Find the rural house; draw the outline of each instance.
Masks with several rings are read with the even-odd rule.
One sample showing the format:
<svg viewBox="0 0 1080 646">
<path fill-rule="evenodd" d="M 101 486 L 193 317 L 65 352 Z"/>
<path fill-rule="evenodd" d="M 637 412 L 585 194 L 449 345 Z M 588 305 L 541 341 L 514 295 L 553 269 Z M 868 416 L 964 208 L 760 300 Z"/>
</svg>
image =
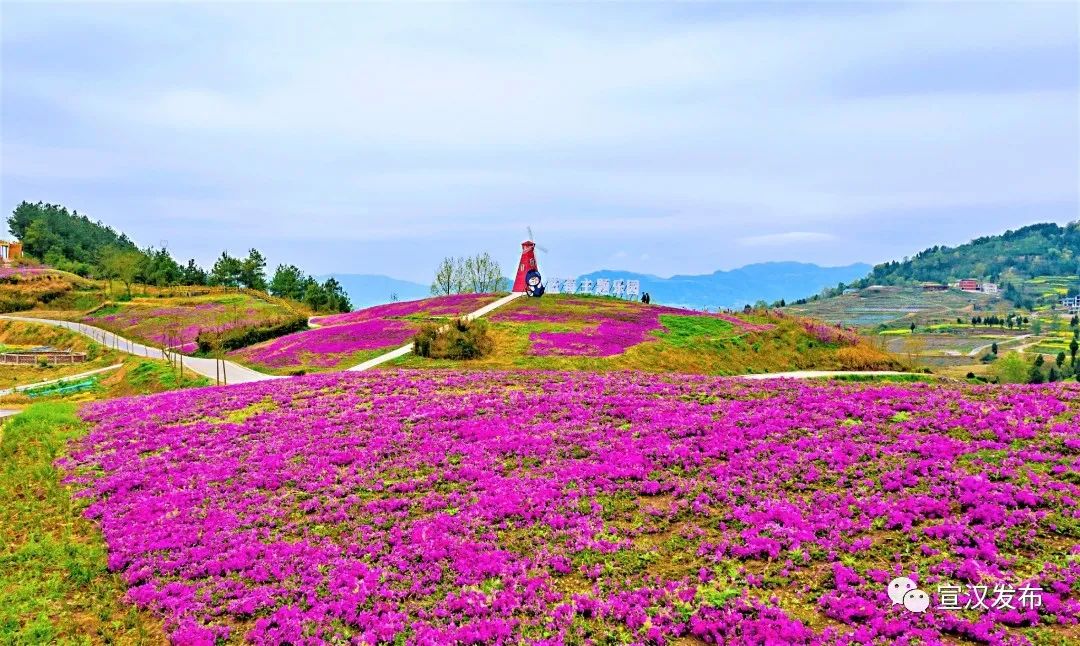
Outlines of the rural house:
<svg viewBox="0 0 1080 646">
<path fill-rule="evenodd" d="M 22 257 L 22 245 L 19 241 L 10 242 L 0 240 L 0 263 L 7 263 L 11 261 Z"/>
</svg>

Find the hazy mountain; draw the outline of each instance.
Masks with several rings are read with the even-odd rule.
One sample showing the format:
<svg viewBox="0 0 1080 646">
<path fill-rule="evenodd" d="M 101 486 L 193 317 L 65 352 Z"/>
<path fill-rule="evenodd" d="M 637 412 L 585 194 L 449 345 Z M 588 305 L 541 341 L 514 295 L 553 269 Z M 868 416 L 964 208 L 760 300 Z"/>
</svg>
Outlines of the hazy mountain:
<svg viewBox="0 0 1080 646">
<path fill-rule="evenodd" d="M 332 276 L 342 284 L 344 290 L 351 300 L 354 309 L 390 302 L 395 294 L 400 301 L 420 299 L 430 296 L 430 286 L 380 275 L 358 274 L 330 274 L 316 278 L 321 281 Z"/>
<path fill-rule="evenodd" d="M 859 263 L 837 267 L 823 267 L 815 264 L 796 262 L 768 262 L 747 265 L 740 268 L 703 275 L 678 275 L 667 278 L 625 271 L 602 270 L 583 275 L 577 278 L 623 278 L 641 280 L 641 290 L 649 292 L 654 303 L 695 308 L 706 307 L 738 307 L 761 300 L 772 302 L 780 299 L 793 300 L 818 293 L 825 287 L 834 287 L 841 282 L 849 282 L 865 277 L 872 268 L 869 264 Z"/>
</svg>

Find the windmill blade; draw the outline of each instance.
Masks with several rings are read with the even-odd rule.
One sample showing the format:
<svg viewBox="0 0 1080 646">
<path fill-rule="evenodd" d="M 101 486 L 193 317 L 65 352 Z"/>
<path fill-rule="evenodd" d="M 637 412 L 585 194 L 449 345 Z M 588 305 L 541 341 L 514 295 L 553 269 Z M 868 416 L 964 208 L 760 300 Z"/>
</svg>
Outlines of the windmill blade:
<svg viewBox="0 0 1080 646">
<path fill-rule="evenodd" d="M 528 240 L 533 241 L 535 241 L 534 235 L 532 230 L 530 226 L 527 225 Z"/>
<path fill-rule="evenodd" d="M 550 251 L 545 247 L 539 244 L 535 245 L 537 249 L 545 253 L 547 253 Z"/>
</svg>

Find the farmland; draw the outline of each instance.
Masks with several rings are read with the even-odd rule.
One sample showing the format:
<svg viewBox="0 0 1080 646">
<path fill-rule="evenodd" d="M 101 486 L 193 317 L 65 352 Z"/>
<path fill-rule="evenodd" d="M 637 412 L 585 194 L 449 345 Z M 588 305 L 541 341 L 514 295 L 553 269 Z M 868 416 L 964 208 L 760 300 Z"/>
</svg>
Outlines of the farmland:
<svg viewBox="0 0 1080 646">
<path fill-rule="evenodd" d="M 756 382 L 691 376 L 608 373 L 393 371 L 378 373 L 316 376 L 95 403 L 82 410 L 91 430 L 59 465 L 105 537 L 110 571 L 120 575 L 140 616 L 158 617 L 171 638 L 185 644 L 211 640 L 462 643 L 665 643 L 678 639 L 831 643 L 851 640 L 952 639 L 1012 643 L 1077 640 L 1080 532 L 1077 519 L 1080 385 L 1002 387 Z M 886 582 L 904 574 L 929 591 L 942 584 L 1000 583 L 1041 588 L 1039 608 L 907 611 L 886 597 Z"/>
</svg>

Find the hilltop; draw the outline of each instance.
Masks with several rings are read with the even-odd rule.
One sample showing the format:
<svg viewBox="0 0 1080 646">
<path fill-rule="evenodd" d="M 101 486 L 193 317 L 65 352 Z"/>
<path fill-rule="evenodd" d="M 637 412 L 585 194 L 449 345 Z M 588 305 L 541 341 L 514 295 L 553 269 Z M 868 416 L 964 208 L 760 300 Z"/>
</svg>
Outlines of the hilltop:
<svg viewBox="0 0 1080 646">
<path fill-rule="evenodd" d="M 1052 223 L 1033 224 L 997 235 L 980 237 L 958 247 L 938 246 L 930 247 L 902 261 L 893 261 L 876 265 L 870 274 L 848 286 L 858 288 L 874 285 L 909 285 L 924 282 L 947 283 L 966 278 L 999 282 L 1006 291 L 1005 297 L 1012 301 L 1026 300 L 1030 297 L 1020 285 L 1023 279 L 1041 276 L 1074 276 L 1080 266 L 1080 222 L 1073 222 L 1063 226 Z"/>
<path fill-rule="evenodd" d="M 848 330 L 772 311 L 759 310 L 749 314 L 708 313 L 601 297 L 550 295 L 537 299 L 519 298 L 485 318 L 496 349 L 489 356 L 469 361 L 435 360 L 409 355 L 389 364 L 404 367 L 432 367 L 470 369 L 551 369 L 592 371 L 632 370 L 710 374 L 736 374 L 804 369 L 896 369 L 898 363 Z M 472 294 L 397 303 L 312 320 L 317 328 L 288 335 L 230 353 L 231 359 L 278 375 L 339 370 L 406 344 L 425 322 L 450 320 L 493 301 L 498 295 Z"/>
</svg>

